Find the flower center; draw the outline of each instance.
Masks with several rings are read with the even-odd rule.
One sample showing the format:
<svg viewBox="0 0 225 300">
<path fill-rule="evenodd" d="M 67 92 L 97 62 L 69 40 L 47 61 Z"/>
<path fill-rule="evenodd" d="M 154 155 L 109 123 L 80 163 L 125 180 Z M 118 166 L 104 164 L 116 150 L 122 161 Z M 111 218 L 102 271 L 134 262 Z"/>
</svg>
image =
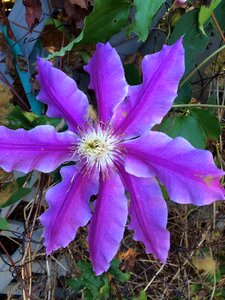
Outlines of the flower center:
<svg viewBox="0 0 225 300">
<path fill-rule="evenodd" d="M 120 152 L 119 145 L 119 139 L 117 136 L 113 135 L 112 131 L 108 128 L 102 128 L 99 124 L 95 127 L 89 127 L 85 130 L 80 133 L 79 142 L 77 146 L 77 152 L 80 159 L 86 163 L 86 167 L 91 167 L 96 166 L 100 171 L 100 169 L 104 171 L 107 167 L 113 164 L 116 160 Z"/>
</svg>

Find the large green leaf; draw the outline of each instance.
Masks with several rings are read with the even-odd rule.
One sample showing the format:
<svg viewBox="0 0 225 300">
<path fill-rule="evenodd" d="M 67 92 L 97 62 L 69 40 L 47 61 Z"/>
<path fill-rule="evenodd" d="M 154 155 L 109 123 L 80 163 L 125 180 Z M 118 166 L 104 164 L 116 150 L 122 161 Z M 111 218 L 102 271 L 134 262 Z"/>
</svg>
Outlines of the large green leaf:
<svg viewBox="0 0 225 300">
<path fill-rule="evenodd" d="M 163 3 L 165 3 L 165 0 L 156 0 L 158 1 L 150 0 L 134 0 L 134 4 L 136 11 L 133 23 L 131 24 L 130 31 L 134 31 L 143 42 L 147 39 L 149 31 L 153 18 Z"/>
<path fill-rule="evenodd" d="M 131 85 L 137 85 L 141 83 L 141 78 L 138 70 L 134 64 L 128 64 L 124 65 L 125 76 L 128 84 Z"/>
<path fill-rule="evenodd" d="M 194 147 L 204 149 L 206 146 L 206 136 L 202 128 L 197 120 L 193 117 L 189 115 L 187 116 L 180 116 L 170 117 L 164 120 L 160 126 L 160 130 L 168 135 L 173 138 L 180 136 L 188 140 Z"/>
<path fill-rule="evenodd" d="M 202 128 L 205 134 L 208 139 L 218 140 L 219 139 L 220 131 L 220 125 L 219 121 L 215 115 L 211 111 L 203 109 L 191 109 L 190 112 L 193 117 L 198 121 Z"/>
<path fill-rule="evenodd" d="M 5 219 L 1 217 L 0 218 L 0 230 L 9 230 L 9 225 L 6 219 Z"/>
<path fill-rule="evenodd" d="M 192 93 L 192 88 L 191 84 L 187 81 L 183 86 L 179 87 L 178 92 L 178 96 L 175 98 L 174 103 L 175 104 L 182 104 L 189 103 L 191 101 Z"/>
<path fill-rule="evenodd" d="M 183 43 L 185 50 L 185 74 L 189 73 L 195 65 L 195 60 L 196 54 L 200 53 L 204 51 L 208 43 L 208 37 L 203 34 L 199 31 L 198 24 L 198 18 L 199 10 L 197 9 L 188 12 L 184 14 L 176 24 L 176 25 L 169 40 L 169 44 L 173 44 L 183 35 Z"/>
<path fill-rule="evenodd" d="M 210 17 L 214 9 L 220 4 L 222 0 L 212 0 L 208 6 L 202 5 L 200 9 L 198 20 L 199 25 L 199 29 L 205 34 L 204 27 L 203 27 L 204 25 Z"/>
<path fill-rule="evenodd" d="M 225 14 L 225 0 L 222 0 L 221 2 L 216 8 L 214 12 L 216 19 L 219 24 L 220 28 L 224 31 L 225 31 L 225 16 L 224 18 Z"/>
<path fill-rule="evenodd" d="M 90 15 L 85 18 L 84 23 L 84 27 L 80 35 L 66 46 L 59 51 L 52 54 L 48 56 L 48 60 L 56 56 L 64 56 L 66 51 L 70 51 L 75 45 L 80 43 L 85 44 L 94 44 L 98 42 L 105 42 L 111 38 L 115 34 L 119 32 L 123 26 L 127 24 L 130 6 L 130 2 L 126 0 L 107 0 L 109 1 L 101 0 L 96 0 L 95 3 L 94 8 Z"/>
</svg>

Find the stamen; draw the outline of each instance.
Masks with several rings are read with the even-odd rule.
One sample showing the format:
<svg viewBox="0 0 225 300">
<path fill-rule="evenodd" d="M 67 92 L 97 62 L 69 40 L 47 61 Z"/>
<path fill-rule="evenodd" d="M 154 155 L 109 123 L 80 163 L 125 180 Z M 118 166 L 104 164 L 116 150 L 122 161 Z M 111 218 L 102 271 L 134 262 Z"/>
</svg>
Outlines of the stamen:
<svg viewBox="0 0 225 300">
<path fill-rule="evenodd" d="M 92 124 L 87 124 L 86 128 L 79 129 L 79 142 L 77 143 L 76 152 L 78 156 L 79 160 L 82 165 L 82 169 L 85 173 L 89 173 L 93 168 L 103 172 L 106 176 L 108 171 L 107 171 L 110 166 L 116 164 L 121 160 L 122 154 L 121 148 L 119 144 L 120 142 L 119 137 L 114 134 L 112 129 L 107 125 L 99 123 L 94 125 Z"/>
</svg>

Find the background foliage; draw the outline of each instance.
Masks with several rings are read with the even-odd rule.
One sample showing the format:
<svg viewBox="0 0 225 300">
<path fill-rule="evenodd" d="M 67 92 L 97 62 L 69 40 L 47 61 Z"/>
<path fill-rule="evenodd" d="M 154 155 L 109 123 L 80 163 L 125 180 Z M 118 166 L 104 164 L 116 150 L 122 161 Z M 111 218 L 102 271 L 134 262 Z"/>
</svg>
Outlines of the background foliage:
<svg viewBox="0 0 225 300">
<path fill-rule="evenodd" d="M 41 124 L 52 124 L 60 131 L 66 127 L 61 119 L 50 119 L 44 115 L 45 108 L 36 101 L 36 95 L 39 89 L 38 83 L 35 78 L 35 67 L 37 54 L 51 59 L 54 64 L 76 80 L 80 88 L 88 93 L 91 105 L 95 108 L 95 97 L 87 90 L 88 77 L 82 68 L 88 61 L 94 51 L 96 43 L 109 41 L 116 48 L 122 59 L 128 84 L 135 85 L 141 82 L 141 62 L 144 55 L 160 50 L 163 44 L 172 44 L 182 36 L 185 49 L 185 73 L 180 84 L 173 108 L 156 129 L 166 133 L 172 137 L 183 136 L 195 147 L 210 150 L 213 154 L 218 167 L 224 168 L 224 134 L 225 78 L 224 74 L 225 62 L 225 0 L 215 0 L 207 1 L 189 0 L 182 4 L 178 1 L 152 0 L 53 0 L 49 2 L 44 0 L 10 1 L 0 1 L 0 123 L 13 129 L 20 128 L 30 129 Z M 0 225 L 1 234 L 0 249 L 2 264 L 7 256 L 9 268 L 19 284 L 18 289 L 23 292 L 21 296 L 11 291 L 21 299 L 48 299 L 72 299 L 195 299 L 225 299 L 225 204 L 219 202 L 211 206 L 198 208 L 190 206 L 179 206 L 169 201 L 169 228 L 172 242 L 169 259 L 166 265 L 161 265 L 150 256 L 145 254 L 142 245 L 133 241 L 131 231 L 126 233 L 120 249 L 108 272 L 98 277 L 93 272 L 87 257 L 86 229 L 80 230 L 76 240 L 68 248 L 59 250 L 46 259 L 41 239 L 35 239 L 36 233 L 41 230 L 38 217 L 45 207 L 43 199 L 44 192 L 50 185 L 59 180 L 58 169 L 49 176 L 33 172 L 25 176 L 16 172 L 8 174 L 0 170 L 0 206 L 1 210 Z M 17 221 L 22 222 L 25 230 L 19 235 L 12 225 Z M 40 264 L 42 272 L 37 275 L 33 269 L 34 264 Z M 19 260 L 13 261 L 13 252 L 18 250 L 20 254 Z M 0 294 L 0 299 L 13 299 L 5 293 Z M 60 275 L 61 268 L 65 272 Z M 162 188 L 168 201 L 168 196 Z"/>
</svg>

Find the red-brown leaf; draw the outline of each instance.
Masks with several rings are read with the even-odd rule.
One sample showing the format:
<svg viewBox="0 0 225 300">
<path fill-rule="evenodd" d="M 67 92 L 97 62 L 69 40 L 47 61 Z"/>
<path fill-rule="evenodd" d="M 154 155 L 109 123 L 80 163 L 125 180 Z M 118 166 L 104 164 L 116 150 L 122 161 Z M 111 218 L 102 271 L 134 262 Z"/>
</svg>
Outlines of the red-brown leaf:
<svg viewBox="0 0 225 300">
<path fill-rule="evenodd" d="M 42 5 L 40 0 L 24 0 L 22 1 L 26 9 L 25 17 L 27 25 L 31 31 L 39 22 L 40 18 L 42 14 Z"/>
</svg>

